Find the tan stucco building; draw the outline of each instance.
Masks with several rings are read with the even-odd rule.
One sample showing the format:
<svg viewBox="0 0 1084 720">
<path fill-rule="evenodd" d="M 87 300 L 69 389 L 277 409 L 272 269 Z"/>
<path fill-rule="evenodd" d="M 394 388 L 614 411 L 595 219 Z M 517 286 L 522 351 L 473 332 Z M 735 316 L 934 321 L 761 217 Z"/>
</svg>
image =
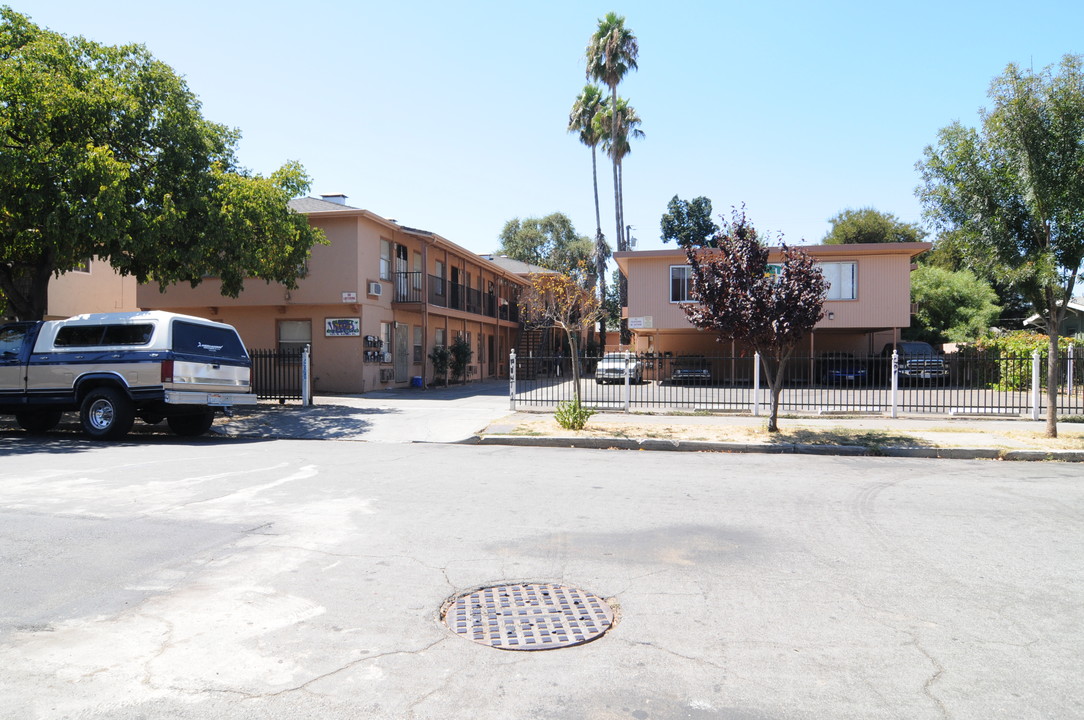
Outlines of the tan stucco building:
<svg viewBox="0 0 1084 720">
<path fill-rule="evenodd" d="M 209 278 L 195 288 L 177 284 L 160 293 L 157 286 L 139 286 L 136 301 L 141 308 L 167 310 L 222 320 L 236 326 L 248 347 L 259 348 L 311 346 L 315 392 L 356 393 L 423 382 L 433 382 L 433 370 L 428 355 L 435 345 L 449 345 L 460 335 L 468 339 L 474 352 L 468 372 L 470 378 L 507 377 L 507 356 L 519 337 L 518 296 L 524 278 L 431 232 L 408 227 L 346 203 L 343 195 L 291 200 L 291 208 L 308 216 L 309 224 L 323 229 L 330 244 L 314 246 L 305 276 L 292 291 L 279 284 L 249 279 L 238 299 L 222 297 L 218 280 Z"/>
<path fill-rule="evenodd" d="M 886 344 L 898 341 L 901 329 L 908 327 L 911 319 L 910 275 L 915 257 L 931 249 L 928 242 L 804 246 L 800 247 L 818 262 L 830 285 L 824 308 L 824 318 L 817 324 L 801 354 L 812 356 L 827 352 L 845 352 L 860 356 L 876 353 Z M 683 249 L 615 253 L 614 258 L 629 282 L 627 314 L 634 338 L 634 349 L 640 352 L 713 355 L 734 354 L 732 345 L 717 343 L 715 334 L 695 328 L 687 319 L 681 307 L 690 301 L 691 270 Z M 781 249 L 772 247 L 769 262 L 781 262 Z"/>
<path fill-rule="evenodd" d="M 49 285 L 49 293 L 45 320 L 64 319 L 78 314 L 106 312 L 130 312 L 140 309 L 137 303 L 137 284 L 134 277 L 119 275 L 106 260 L 95 258 L 86 261 L 78 268 L 52 278 Z"/>
</svg>

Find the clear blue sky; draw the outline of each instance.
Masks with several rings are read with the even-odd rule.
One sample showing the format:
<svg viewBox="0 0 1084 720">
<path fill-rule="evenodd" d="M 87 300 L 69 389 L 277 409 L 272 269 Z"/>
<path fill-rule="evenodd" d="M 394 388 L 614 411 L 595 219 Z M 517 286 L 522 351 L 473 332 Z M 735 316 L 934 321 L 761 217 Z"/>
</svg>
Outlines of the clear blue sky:
<svg viewBox="0 0 1084 720">
<path fill-rule="evenodd" d="M 645 135 L 625 161 L 625 214 L 641 249 L 662 248 L 658 222 L 671 196 L 708 196 L 718 215 L 743 202 L 758 230 L 782 233 L 787 242 L 818 242 L 828 229 L 828 219 L 844 208 L 872 206 L 911 222 L 920 220 L 915 165 L 940 128 L 957 119 L 974 126 L 991 80 L 1011 62 L 1040 69 L 1068 53 L 1084 53 L 1084 4 L 1080 0 L 1016 2 L 679 2 L 511 2 L 311 3 L 189 0 L 183 3 L 107 0 L 7 0 L 13 8 L 56 31 L 112 44 L 139 42 L 186 77 L 209 119 L 241 129 L 240 160 L 252 170 L 266 175 L 287 160 L 300 160 L 313 179 L 312 194 L 345 192 L 351 204 L 439 234 L 478 253 L 494 250 L 506 220 L 563 211 L 586 236 L 594 230 L 589 151 L 565 131 L 569 108 L 584 83 L 583 50 L 600 17 L 612 10 L 622 14 L 640 42 L 639 68 L 619 89 L 641 115 Z M 599 155 L 603 231 L 613 245 L 613 190 L 609 162 Z"/>
</svg>

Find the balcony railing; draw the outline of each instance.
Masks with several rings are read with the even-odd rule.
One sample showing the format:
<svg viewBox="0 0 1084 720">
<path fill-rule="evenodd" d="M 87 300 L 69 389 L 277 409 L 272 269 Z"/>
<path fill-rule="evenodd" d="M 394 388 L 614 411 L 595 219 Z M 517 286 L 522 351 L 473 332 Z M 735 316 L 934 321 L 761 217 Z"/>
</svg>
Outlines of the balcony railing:
<svg viewBox="0 0 1084 720">
<path fill-rule="evenodd" d="M 428 292 L 423 292 L 421 285 L 421 273 L 411 272 L 394 273 L 394 301 L 398 303 L 421 303 L 427 301 L 429 305 L 515 322 L 519 321 L 518 305 L 514 299 L 498 298 L 494 293 L 484 293 L 479 290 L 432 275 L 428 276 Z"/>
</svg>

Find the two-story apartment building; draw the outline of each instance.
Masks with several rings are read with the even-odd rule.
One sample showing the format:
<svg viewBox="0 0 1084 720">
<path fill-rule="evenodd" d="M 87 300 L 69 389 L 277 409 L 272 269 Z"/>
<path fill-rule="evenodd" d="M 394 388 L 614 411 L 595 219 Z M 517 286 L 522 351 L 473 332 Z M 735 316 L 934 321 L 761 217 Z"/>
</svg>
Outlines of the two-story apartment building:
<svg viewBox="0 0 1084 720">
<path fill-rule="evenodd" d="M 930 243 L 896 243 L 802 246 L 818 263 L 829 284 L 823 319 L 815 327 L 801 353 L 810 357 L 827 352 L 845 352 L 860 356 L 876 353 L 886 344 L 898 341 L 901 329 L 910 325 L 910 275 L 915 257 L 930 249 Z M 691 302 L 691 268 L 682 249 L 618 252 L 613 257 L 628 279 L 628 306 L 625 310 L 634 336 L 634 349 L 640 352 L 680 355 L 732 355 L 743 352 L 731 343 L 719 344 L 715 334 L 695 328 L 686 318 L 681 305 Z M 781 249 L 772 247 L 769 262 L 781 261 Z"/>
<path fill-rule="evenodd" d="M 145 309 L 169 310 L 225 321 L 237 327 L 249 348 L 311 346 L 314 391 L 357 393 L 435 379 L 428 355 L 435 345 L 450 346 L 457 336 L 467 338 L 474 352 L 468 373 L 475 378 L 507 376 L 507 356 L 519 337 L 518 294 L 526 279 L 431 232 L 408 227 L 364 209 L 348 206 L 343 195 L 291 200 L 291 207 L 324 231 L 330 244 L 314 247 L 304 275 L 295 289 L 256 280 L 247 280 L 244 291 L 235 300 L 221 295 L 218 280 L 209 278 L 195 288 L 180 284 L 160 293 L 155 285 L 138 288 L 138 305 Z"/>
</svg>

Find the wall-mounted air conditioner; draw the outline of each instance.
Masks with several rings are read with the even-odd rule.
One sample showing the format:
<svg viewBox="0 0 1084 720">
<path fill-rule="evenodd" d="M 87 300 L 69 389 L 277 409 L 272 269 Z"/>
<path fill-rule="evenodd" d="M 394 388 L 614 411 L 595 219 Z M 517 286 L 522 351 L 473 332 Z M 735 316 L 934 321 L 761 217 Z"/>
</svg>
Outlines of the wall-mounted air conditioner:
<svg viewBox="0 0 1084 720">
<path fill-rule="evenodd" d="M 383 362 L 388 363 L 392 362 L 392 353 L 388 352 L 384 352 L 383 355 Z"/>
<path fill-rule="evenodd" d="M 382 295 L 382 284 L 379 282 L 372 282 L 372 281 L 368 283 L 368 294 L 374 296 L 378 296 L 378 297 Z"/>
</svg>

